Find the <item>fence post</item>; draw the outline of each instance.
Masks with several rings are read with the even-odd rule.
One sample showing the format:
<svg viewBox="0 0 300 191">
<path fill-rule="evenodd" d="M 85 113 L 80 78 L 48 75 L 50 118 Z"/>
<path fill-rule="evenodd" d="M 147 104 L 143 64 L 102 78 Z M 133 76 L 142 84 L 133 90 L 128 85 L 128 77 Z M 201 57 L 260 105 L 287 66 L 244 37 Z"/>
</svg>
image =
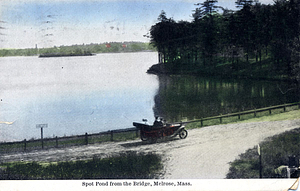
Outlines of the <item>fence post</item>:
<svg viewBox="0 0 300 191">
<path fill-rule="evenodd" d="M 88 145 L 88 133 L 85 133 L 85 144 Z"/>
<path fill-rule="evenodd" d="M 284 112 L 286 112 L 286 104 L 284 104 Z"/>
<path fill-rule="evenodd" d="M 26 151 L 26 150 L 27 144 L 26 146 L 27 142 L 26 144 L 26 139 L 24 139 L 24 151 Z"/>
<path fill-rule="evenodd" d="M 254 108 L 254 117 L 256 117 L 256 108 Z"/>
<path fill-rule="evenodd" d="M 41 139 L 42 149 L 44 149 L 44 145 L 43 134 L 43 128 L 41 128 Z"/>
<path fill-rule="evenodd" d="M 138 129 L 136 129 L 136 137 L 138 137 Z"/>
<path fill-rule="evenodd" d="M 56 148 L 58 148 L 58 137 L 56 135 Z"/>
<path fill-rule="evenodd" d="M 201 127 L 203 127 L 203 118 L 201 118 Z"/>
<path fill-rule="evenodd" d="M 110 133 L 111 137 L 111 141 L 113 141 L 113 131 L 111 129 Z"/>
<path fill-rule="evenodd" d="M 270 108 L 269 111 L 270 116 L 272 113 Z"/>
<path fill-rule="evenodd" d="M 222 114 L 220 114 L 220 123 L 222 123 Z"/>
</svg>

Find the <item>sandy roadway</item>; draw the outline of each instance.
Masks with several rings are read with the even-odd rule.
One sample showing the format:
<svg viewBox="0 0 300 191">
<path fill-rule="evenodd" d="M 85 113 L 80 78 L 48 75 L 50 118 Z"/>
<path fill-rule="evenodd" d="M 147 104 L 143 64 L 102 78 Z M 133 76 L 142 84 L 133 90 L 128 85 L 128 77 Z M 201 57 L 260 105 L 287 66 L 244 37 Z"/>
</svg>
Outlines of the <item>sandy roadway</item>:
<svg viewBox="0 0 300 191">
<path fill-rule="evenodd" d="M 172 140 L 162 140 L 154 144 L 146 144 L 138 140 L 123 142 L 114 142 L 76 147 L 72 147 L 60 149 L 52 149 L 40 151 L 35 151 L 24 153 L 17 153 L 0 155 L 0 162 L 19 161 L 64 161 L 71 160 L 88 159 L 94 156 L 103 157 L 122 151 L 155 152 L 163 156 L 164 170 L 164 176 L 161 178 L 172 179 L 224 179 L 229 169 L 229 163 L 237 158 L 242 153 L 248 149 L 253 147 L 266 138 L 295 128 L 300 128 L 300 119 L 296 120 L 269 122 L 246 123 L 223 125 L 211 126 L 198 129 L 188 130 L 188 137 L 183 140 L 176 138 Z"/>
</svg>

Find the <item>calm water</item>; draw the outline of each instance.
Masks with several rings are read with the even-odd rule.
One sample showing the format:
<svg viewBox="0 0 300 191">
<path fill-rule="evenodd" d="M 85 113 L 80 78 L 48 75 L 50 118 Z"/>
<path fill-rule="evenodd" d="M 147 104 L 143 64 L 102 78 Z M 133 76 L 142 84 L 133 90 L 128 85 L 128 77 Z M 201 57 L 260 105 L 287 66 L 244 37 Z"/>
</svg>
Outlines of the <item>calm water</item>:
<svg viewBox="0 0 300 191">
<path fill-rule="evenodd" d="M 12 57 L 0 58 L 0 100 L 0 122 L 15 122 L 11 125 L 0 123 L 0 142 L 36 138 L 40 138 L 40 129 L 36 129 L 36 124 L 48 124 L 48 128 L 44 128 L 44 137 L 84 134 L 131 127 L 133 121 L 140 121 L 146 117 L 151 123 L 156 115 L 161 115 L 169 121 L 178 121 L 182 118 L 190 119 L 211 116 L 243 110 L 299 101 L 299 92 L 295 91 L 294 84 L 280 82 L 241 80 L 226 80 L 195 77 L 179 76 L 158 77 L 154 75 L 146 74 L 147 69 L 153 64 L 157 63 L 157 53 L 153 52 L 143 53 L 101 54 L 89 57 L 71 57 L 49 58 L 25 57 Z"/>
<path fill-rule="evenodd" d="M 25 57 L 12 57 L 0 58 L 1 83 L 0 86 L 0 121 L 14 122 L 12 125 L 0 124 L 0 141 L 20 140 L 40 137 L 40 129 L 36 129 L 36 124 L 48 124 L 48 128 L 44 128 L 44 137 L 48 137 L 100 132 L 102 131 L 132 127 L 132 121 L 139 121 L 143 118 L 154 120 L 153 108 L 154 104 L 154 96 L 158 88 L 158 81 L 156 76 L 146 74 L 147 69 L 153 64 L 157 62 L 157 53 L 142 53 L 102 54 L 89 57 L 71 57 L 49 58 Z"/>
<path fill-rule="evenodd" d="M 157 115 L 161 115 L 169 121 L 179 121 L 183 119 L 199 119 L 202 117 L 207 117 L 248 110 L 256 108 L 260 108 L 288 103 L 298 102 L 300 99 L 299 91 L 296 84 L 290 82 L 268 81 L 246 80 L 224 79 L 207 78 L 191 76 L 173 76 L 169 77 L 165 76 L 159 78 L 159 89 L 158 93 L 155 97 L 155 101 L 156 105 L 154 110 Z"/>
</svg>

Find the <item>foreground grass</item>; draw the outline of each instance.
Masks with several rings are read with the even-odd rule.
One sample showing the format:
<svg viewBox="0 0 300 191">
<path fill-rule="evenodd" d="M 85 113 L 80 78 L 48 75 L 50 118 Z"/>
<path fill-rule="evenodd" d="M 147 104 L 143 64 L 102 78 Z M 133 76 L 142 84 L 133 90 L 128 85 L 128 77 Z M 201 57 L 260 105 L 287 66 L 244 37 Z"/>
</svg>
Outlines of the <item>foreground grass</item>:
<svg viewBox="0 0 300 191">
<path fill-rule="evenodd" d="M 159 155 L 151 153 L 139 153 L 131 151 L 118 154 L 117 156 L 113 156 L 106 158 L 93 158 L 92 160 L 59 162 L 51 163 L 45 163 L 31 162 L 21 163 L 23 162 L 1 164 L 3 169 L 0 173 L 0 179 L 26 180 L 45 179 L 132 179 L 132 178 L 136 179 L 157 178 L 158 174 L 162 168 L 161 159 Z"/>
</svg>

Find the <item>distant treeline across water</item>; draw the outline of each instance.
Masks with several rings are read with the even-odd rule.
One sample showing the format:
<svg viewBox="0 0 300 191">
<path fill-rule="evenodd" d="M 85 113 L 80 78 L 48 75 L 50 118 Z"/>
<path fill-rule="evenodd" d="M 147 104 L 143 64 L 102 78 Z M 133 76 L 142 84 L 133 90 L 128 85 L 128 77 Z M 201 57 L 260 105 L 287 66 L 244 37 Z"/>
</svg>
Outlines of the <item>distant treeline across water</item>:
<svg viewBox="0 0 300 191">
<path fill-rule="evenodd" d="M 0 57 L 9 56 L 26 56 L 45 55 L 50 55 L 48 54 L 56 55 L 54 54 L 63 55 L 83 55 L 95 53 L 109 53 L 130 52 L 149 51 L 153 51 L 156 49 L 148 43 L 138 42 L 109 42 L 107 43 L 102 43 L 98 44 L 96 43 L 76 45 L 64 46 L 56 46 L 49 48 L 39 48 L 38 45 L 34 48 L 20 49 L 0 49 Z"/>
</svg>

